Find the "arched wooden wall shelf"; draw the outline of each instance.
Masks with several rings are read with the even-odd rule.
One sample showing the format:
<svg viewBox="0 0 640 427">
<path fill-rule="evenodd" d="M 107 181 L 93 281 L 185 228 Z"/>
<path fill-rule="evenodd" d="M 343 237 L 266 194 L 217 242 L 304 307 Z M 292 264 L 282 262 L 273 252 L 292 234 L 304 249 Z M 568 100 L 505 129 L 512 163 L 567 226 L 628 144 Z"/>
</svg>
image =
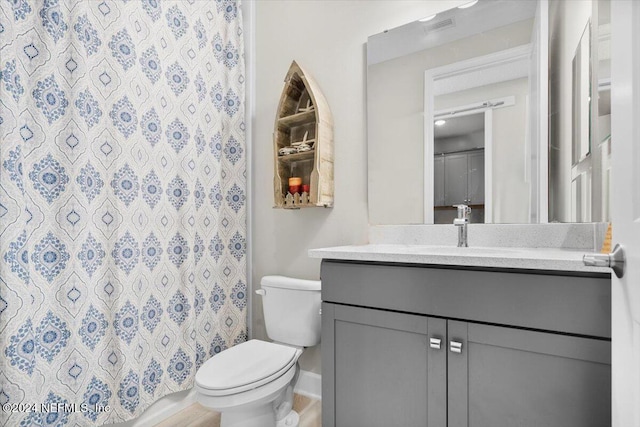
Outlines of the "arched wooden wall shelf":
<svg viewBox="0 0 640 427">
<path fill-rule="evenodd" d="M 275 173 L 274 180 L 274 200 L 276 208 L 295 209 L 310 207 L 333 207 L 334 182 L 333 165 L 334 161 L 333 138 L 333 118 L 326 99 L 314 79 L 293 60 L 286 76 L 284 87 L 277 110 L 273 136 L 274 144 Z M 290 177 L 300 177 L 308 192 L 303 192 L 302 187 L 299 192 L 293 193 L 289 192 L 289 181 Z"/>
</svg>

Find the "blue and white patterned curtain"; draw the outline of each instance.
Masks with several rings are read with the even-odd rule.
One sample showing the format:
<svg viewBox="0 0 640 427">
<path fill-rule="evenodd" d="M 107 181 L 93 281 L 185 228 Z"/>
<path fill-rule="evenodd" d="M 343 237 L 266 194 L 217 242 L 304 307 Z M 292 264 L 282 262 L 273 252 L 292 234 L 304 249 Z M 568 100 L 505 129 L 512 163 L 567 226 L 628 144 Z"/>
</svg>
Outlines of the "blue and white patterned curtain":
<svg viewBox="0 0 640 427">
<path fill-rule="evenodd" d="M 101 425 L 134 418 L 160 397 L 192 386 L 195 371 L 208 357 L 246 339 L 246 197 L 243 40 L 240 9 L 236 1 L 96 0 L 0 0 L 0 405 L 0 425 L 23 426 Z"/>
</svg>

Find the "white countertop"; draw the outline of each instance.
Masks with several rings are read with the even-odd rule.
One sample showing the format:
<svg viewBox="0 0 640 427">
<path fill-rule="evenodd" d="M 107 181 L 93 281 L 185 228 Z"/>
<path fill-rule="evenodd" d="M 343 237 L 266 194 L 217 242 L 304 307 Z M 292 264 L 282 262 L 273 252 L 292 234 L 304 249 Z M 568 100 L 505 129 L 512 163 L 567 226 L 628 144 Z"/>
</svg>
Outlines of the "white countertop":
<svg viewBox="0 0 640 427">
<path fill-rule="evenodd" d="M 309 250 L 309 257 L 316 258 L 361 261 L 388 262 L 423 264 L 522 269 L 546 270 L 576 272 L 586 272 L 609 273 L 611 269 L 602 267 L 588 267 L 583 264 L 582 257 L 586 252 L 582 250 L 543 248 L 485 247 L 478 247 L 460 248 L 452 246 L 405 245 L 396 244 L 371 244 L 358 246 L 345 246 L 313 249 Z"/>
</svg>

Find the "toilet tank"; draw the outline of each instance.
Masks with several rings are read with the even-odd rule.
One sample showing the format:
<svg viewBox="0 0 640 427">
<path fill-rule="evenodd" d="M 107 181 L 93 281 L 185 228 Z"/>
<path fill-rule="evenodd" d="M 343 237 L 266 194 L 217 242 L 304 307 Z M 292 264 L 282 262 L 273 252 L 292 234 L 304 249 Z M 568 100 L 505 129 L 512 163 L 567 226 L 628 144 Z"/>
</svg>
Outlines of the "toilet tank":
<svg viewBox="0 0 640 427">
<path fill-rule="evenodd" d="M 308 347 L 316 345 L 320 342 L 321 320 L 320 310 L 321 306 L 321 282 L 317 281 L 297 279 L 283 276 L 264 276 L 261 281 L 261 289 L 255 292 L 263 296 L 263 310 L 267 335 L 274 341 L 297 346 Z"/>
</svg>

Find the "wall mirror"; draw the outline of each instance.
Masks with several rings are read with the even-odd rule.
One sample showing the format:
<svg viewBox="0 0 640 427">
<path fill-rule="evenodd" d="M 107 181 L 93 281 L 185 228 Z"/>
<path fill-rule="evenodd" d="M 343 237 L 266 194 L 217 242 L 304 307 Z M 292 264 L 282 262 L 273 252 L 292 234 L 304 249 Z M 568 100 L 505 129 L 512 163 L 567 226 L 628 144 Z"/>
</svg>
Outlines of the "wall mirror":
<svg viewBox="0 0 640 427">
<path fill-rule="evenodd" d="M 369 216 L 371 224 L 451 223 L 456 212 L 452 205 L 464 203 L 472 207 L 472 223 L 515 223 L 608 221 L 608 159 L 611 147 L 608 105 L 608 1 L 579 0 L 568 2 L 560 0 L 480 0 L 466 7 L 447 10 L 369 37 L 367 44 L 367 89 Z"/>
</svg>

